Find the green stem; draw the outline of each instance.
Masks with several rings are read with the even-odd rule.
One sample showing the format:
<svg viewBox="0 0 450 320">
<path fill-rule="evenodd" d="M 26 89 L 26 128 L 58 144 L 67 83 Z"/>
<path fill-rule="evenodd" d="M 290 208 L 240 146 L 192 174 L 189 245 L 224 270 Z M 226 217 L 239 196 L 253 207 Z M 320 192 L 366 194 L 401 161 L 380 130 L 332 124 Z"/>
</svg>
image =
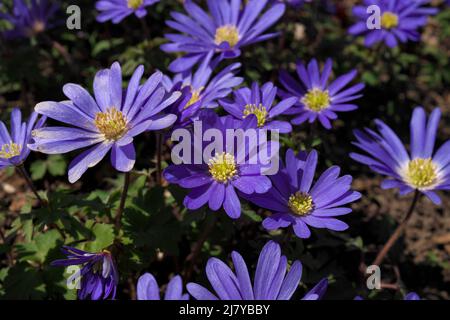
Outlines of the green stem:
<svg viewBox="0 0 450 320">
<path fill-rule="evenodd" d="M 130 182 L 130 172 L 126 172 L 124 178 L 124 184 L 120 201 L 119 207 L 116 214 L 115 221 L 115 226 L 117 230 L 119 230 L 121 226 L 121 221 L 124 209 L 128 191 Z"/>
<path fill-rule="evenodd" d="M 45 206 L 46 204 L 46 202 L 42 199 L 38 193 L 38 191 L 29 175 L 28 174 L 23 164 L 20 165 L 16 167 L 19 172 L 25 180 L 27 184 L 34 194 L 40 203 L 41 206 Z"/>
</svg>

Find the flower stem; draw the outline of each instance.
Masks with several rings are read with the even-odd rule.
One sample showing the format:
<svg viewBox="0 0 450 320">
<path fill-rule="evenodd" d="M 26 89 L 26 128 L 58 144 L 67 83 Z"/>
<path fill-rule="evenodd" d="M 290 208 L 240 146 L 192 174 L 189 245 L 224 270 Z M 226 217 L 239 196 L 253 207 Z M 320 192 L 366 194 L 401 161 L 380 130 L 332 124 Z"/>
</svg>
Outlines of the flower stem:
<svg viewBox="0 0 450 320">
<path fill-rule="evenodd" d="M 130 182 L 130 172 L 126 172 L 124 178 L 124 184 L 120 201 L 119 207 L 116 214 L 115 221 L 115 225 L 117 230 L 119 230 L 121 226 L 121 221 L 126 200 L 129 186 Z"/>
<path fill-rule="evenodd" d="M 29 187 L 33 192 L 35 196 L 38 200 L 39 201 L 41 206 L 45 206 L 46 204 L 46 202 L 42 199 L 38 193 L 37 189 L 34 184 L 32 180 L 28 174 L 23 164 L 20 165 L 16 167 L 19 172 L 25 180 Z"/>
<path fill-rule="evenodd" d="M 8 266 L 13 266 L 14 262 L 13 256 L 12 255 L 10 250 L 6 251 L 6 255 L 8 263 Z M 7 239 L 3 231 L 0 226 L 0 237 L 2 241 L 5 246 L 7 245 Z"/>
<path fill-rule="evenodd" d="M 404 219 L 396 229 L 389 239 L 378 254 L 372 265 L 380 265 L 389 251 L 404 231 L 413 213 L 420 196 L 420 192 L 416 189 L 413 200 L 407 213 Z"/>
<path fill-rule="evenodd" d="M 187 262 L 189 261 L 190 263 L 184 275 L 184 278 L 187 282 L 191 277 L 199 255 L 200 255 L 203 245 L 214 228 L 217 220 L 216 213 L 211 213 L 212 216 L 208 219 L 210 221 L 205 221 L 204 224 L 203 229 L 197 241 L 191 249 L 191 253 L 187 256 L 186 261 Z"/>
</svg>

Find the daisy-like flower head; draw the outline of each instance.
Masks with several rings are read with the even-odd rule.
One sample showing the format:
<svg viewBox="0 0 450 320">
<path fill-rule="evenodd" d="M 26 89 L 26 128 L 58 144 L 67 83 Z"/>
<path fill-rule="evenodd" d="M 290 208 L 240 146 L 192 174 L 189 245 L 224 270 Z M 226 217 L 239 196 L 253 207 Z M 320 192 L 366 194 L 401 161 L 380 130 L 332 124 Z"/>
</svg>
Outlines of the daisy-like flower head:
<svg viewBox="0 0 450 320">
<path fill-rule="evenodd" d="M 196 210 L 207 204 L 212 211 L 216 211 L 223 207 L 228 216 L 233 219 L 239 218 L 241 214 L 241 206 L 237 191 L 242 194 L 265 193 L 271 186 L 270 179 L 263 174 L 264 170 L 262 164 L 245 161 L 240 163 L 239 159 L 247 159 L 255 151 L 226 140 L 227 129 L 255 129 L 257 120 L 255 116 L 250 116 L 243 122 L 238 122 L 230 116 L 219 118 L 212 110 L 202 112 L 197 122 L 202 124 L 202 136 L 204 137 L 209 129 L 219 130 L 223 138 L 221 142 L 223 150 L 211 150 L 209 157 L 201 164 L 186 164 L 172 165 L 165 169 L 164 175 L 168 182 L 176 184 L 184 188 L 191 189 L 190 193 L 184 198 L 184 205 L 191 210 Z M 259 145 L 258 148 L 267 148 L 269 156 L 277 153 L 280 144 L 268 141 L 267 145 Z M 210 143 L 203 142 L 200 150 L 192 138 L 192 154 L 204 155 L 206 149 Z M 227 143 L 233 143 L 235 147 L 233 152 L 226 149 Z"/>
<path fill-rule="evenodd" d="M 436 14 L 438 12 L 436 8 L 423 7 L 431 1 L 427 0 L 364 0 L 364 5 L 353 7 L 353 14 L 359 21 L 349 29 L 349 33 L 353 35 L 365 35 L 365 46 L 370 47 L 379 42 L 383 42 L 389 47 L 394 47 L 398 45 L 398 42 L 404 43 L 408 41 L 419 41 L 420 35 L 418 29 L 427 23 L 428 16 Z M 376 5 L 380 9 L 379 28 L 370 29 L 368 25 L 369 18 L 373 13 L 367 13 L 369 6 Z"/>
<path fill-rule="evenodd" d="M 14 6 L 11 14 L 0 13 L 0 19 L 3 19 L 7 21 L 12 25 L 12 29 L 4 32 L 4 38 L 11 39 L 36 36 L 54 25 L 49 21 L 60 7 L 51 1 L 43 0 L 33 0 L 28 3 L 23 0 L 14 0 L 13 5 Z"/>
<path fill-rule="evenodd" d="M 217 61 L 208 63 L 208 59 L 205 59 L 197 70 L 193 73 L 189 71 L 175 75 L 173 79 L 165 76 L 162 82 L 168 92 L 182 91 L 183 93 L 176 103 L 168 111 L 178 116 L 176 126 L 183 126 L 195 119 L 201 109 L 206 108 L 213 108 L 217 107 L 217 100 L 228 96 L 232 89 L 242 83 L 243 78 L 235 76 L 242 64 L 238 63 L 229 65 L 216 75 L 212 76 L 214 70 L 217 66 Z"/>
<path fill-rule="evenodd" d="M 269 241 L 263 248 L 259 256 L 253 283 L 252 284 L 247 266 L 242 256 L 237 252 L 232 252 L 232 259 L 234 267 L 234 272 L 229 268 L 227 264 L 216 258 L 210 258 L 206 267 L 206 274 L 215 294 L 197 283 L 187 283 L 187 291 L 197 300 L 289 300 L 296 291 L 302 275 L 302 264 L 298 260 L 293 262 L 288 273 L 287 270 L 288 265 L 286 257 L 281 255 L 281 249 L 279 245 L 273 241 Z M 326 279 L 323 279 L 309 292 L 305 295 L 304 300 L 320 300 L 325 293 L 328 283 Z"/>
<path fill-rule="evenodd" d="M 248 45 L 275 37 L 278 33 L 262 34 L 284 15 L 285 5 L 280 3 L 272 5 L 265 13 L 261 14 L 266 6 L 269 0 L 250 0 L 245 4 L 240 0 L 207 0 L 209 14 L 191 0 L 185 0 L 184 5 L 187 15 L 177 12 L 172 12 L 172 20 L 167 21 L 168 26 L 184 34 L 166 34 L 166 38 L 172 43 L 162 45 L 161 49 L 166 52 L 185 52 L 186 55 L 175 60 L 168 68 L 173 72 L 181 72 L 190 69 L 207 56 L 211 52 L 220 54 L 220 58 L 234 58 L 241 54 L 240 48 Z"/>
<path fill-rule="evenodd" d="M 309 154 L 300 152 L 297 157 L 290 148 L 286 154 L 286 165 L 275 175 L 270 177 L 272 182 L 272 187 L 267 193 L 259 195 L 255 194 L 245 197 L 250 201 L 261 207 L 272 211 L 272 215 L 263 221 L 263 226 L 269 231 L 287 227 L 291 224 L 296 235 L 301 238 L 309 238 L 311 234 L 309 227 L 322 228 L 337 231 L 342 231 L 348 228 L 347 224 L 335 218 L 350 213 L 351 209 L 344 206 L 361 198 L 361 194 L 351 189 L 352 177 L 348 175 L 339 177 L 340 167 L 332 166 L 323 173 L 315 183 L 313 183 L 318 159 L 317 152 L 313 150 Z"/>
<path fill-rule="evenodd" d="M 11 114 L 11 134 L 7 129 L 6 125 L 0 120 L 0 169 L 1 169 L 11 166 L 19 166 L 25 161 L 29 154 L 30 150 L 27 145 L 31 140 L 31 136 L 32 130 L 40 128 L 45 124 L 46 117 L 41 117 L 38 121 L 38 114 L 34 112 L 31 115 L 28 121 L 22 123 L 22 117 L 21 112 L 18 108 L 14 108 Z"/>
<path fill-rule="evenodd" d="M 75 277 L 81 277 L 80 288 L 78 291 L 78 298 L 82 300 L 91 299 L 91 300 L 108 299 L 113 299 L 115 298 L 119 277 L 112 255 L 107 249 L 97 253 L 86 252 L 82 250 L 66 246 L 63 246 L 61 250 L 68 258 L 54 261 L 50 264 L 53 266 L 65 267 L 74 265 L 78 265 L 82 266 L 81 270 L 73 275 Z"/>
<path fill-rule="evenodd" d="M 96 9 L 101 12 L 96 18 L 98 22 L 105 22 L 111 20 L 115 24 L 117 24 L 130 15 L 134 13 L 138 18 L 142 18 L 147 15 L 146 7 L 155 4 L 161 0 L 99 0 L 96 4 Z"/>
<path fill-rule="evenodd" d="M 138 279 L 137 288 L 137 300 L 160 300 L 160 289 L 156 280 L 151 273 L 146 273 Z M 178 301 L 183 300 L 189 300 L 189 294 L 183 294 L 183 287 L 182 278 L 177 275 L 172 278 L 168 284 L 165 293 L 164 300 L 174 300 Z"/>
<path fill-rule="evenodd" d="M 331 129 L 331 121 L 337 118 L 337 112 L 346 112 L 355 110 L 359 107 L 352 102 L 362 96 L 361 91 L 365 84 L 359 83 L 349 87 L 345 88 L 356 76 L 357 72 L 354 70 L 339 77 L 330 83 L 329 82 L 332 69 L 332 60 L 328 58 L 321 73 L 317 62 L 314 58 L 307 66 L 301 63 L 297 63 L 297 73 L 300 81 L 296 80 L 283 70 L 280 75 L 280 81 L 286 91 L 280 91 L 280 96 L 284 98 L 293 97 L 297 97 L 297 102 L 295 106 L 287 110 L 286 114 L 296 115 L 290 122 L 296 126 L 307 121 L 311 123 L 318 119 L 325 128 Z"/>
<path fill-rule="evenodd" d="M 174 93 L 169 96 L 161 85 L 163 75 L 159 72 L 154 73 L 141 87 L 140 82 L 144 72 L 143 66 L 138 67 L 132 77 L 125 93 L 122 88 L 122 74 L 120 65 L 116 61 L 111 68 L 102 70 L 97 73 L 94 80 L 94 93 L 95 99 L 81 86 L 74 84 L 64 85 L 63 92 L 71 100 L 60 102 L 42 102 L 35 107 L 35 111 L 55 120 L 65 123 L 70 126 L 47 127 L 33 130 L 32 134 L 34 142 L 29 145 L 30 149 L 49 154 L 60 154 L 83 148 L 90 147 L 75 158 L 70 164 L 68 174 L 70 183 L 77 181 L 87 169 L 99 163 L 111 149 L 111 162 L 114 168 L 122 172 L 130 172 L 135 164 L 135 151 L 132 138 L 147 130 L 160 130 L 171 126 L 176 120 L 176 116 L 172 114 L 163 115 L 160 113 L 180 97 L 180 93 Z"/>
<path fill-rule="evenodd" d="M 410 153 L 409 155 L 398 136 L 382 121 L 376 119 L 378 133 L 367 128 L 363 131 L 356 130 L 355 134 L 357 141 L 353 144 L 368 154 L 351 153 L 350 155 L 354 160 L 367 165 L 375 172 L 390 177 L 381 184 L 383 189 L 398 188 L 403 196 L 415 190 L 420 191 L 436 204 L 440 204 L 441 200 L 435 191 L 440 190 L 450 190 L 450 140 L 445 143 L 434 153 L 435 142 L 441 113 L 438 107 L 433 110 L 428 121 L 423 107 L 418 107 L 414 110 L 410 125 L 411 132 Z"/>
<path fill-rule="evenodd" d="M 276 129 L 281 133 L 288 133 L 292 131 L 292 127 L 288 121 L 273 120 L 278 116 L 294 105 L 297 100 L 296 96 L 284 99 L 276 104 L 274 104 L 278 89 L 271 83 L 269 82 L 260 87 L 255 81 L 251 88 L 242 88 L 234 91 L 234 100 L 221 100 L 220 103 L 229 114 L 242 121 L 250 115 L 256 116 L 258 128 L 264 128 L 269 130 Z"/>
</svg>

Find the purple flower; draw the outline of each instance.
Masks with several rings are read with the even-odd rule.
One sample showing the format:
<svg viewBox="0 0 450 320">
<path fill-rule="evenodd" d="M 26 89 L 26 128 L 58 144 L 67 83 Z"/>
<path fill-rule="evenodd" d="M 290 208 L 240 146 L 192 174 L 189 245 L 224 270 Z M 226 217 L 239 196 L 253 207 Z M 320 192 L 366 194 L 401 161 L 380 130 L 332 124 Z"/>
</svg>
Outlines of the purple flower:
<svg viewBox="0 0 450 320">
<path fill-rule="evenodd" d="M 285 4 L 274 4 L 263 14 L 261 15 L 269 0 L 250 0 L 241 8 L 241 0 L 207 0 L 209 14 L 191 0 L 186 0 L 184 6 L 188 15 L 177 12 L 172 12 L 172 20 L 167 21 L 167 25 L 184 34 L 166 34 L 166 38 L 172 43 L 162 45 L 161 49 L 166 52 L 186 52 L 184 56 L 175 60 L 168 68 L 173 72 L 181 72 L 190 69 L 196 64 L 206 58 L 210 52 L 219 53 L 220 59 L 227 58 L 234 58 L 242 54 L 239 48 L 275 37 L 278 33 L 262 34 L 281 18 L 285 9 Z"/>
<path fill-rule="evenodd" d="M 218 105 L 216 101 L 229 95 L 233 88 L 241 84 L 244 78 L 234 76 L 241 65 L 236 63 L 226 67 L 212 78 L 212 74 L 218 63 L 208 63 L 206 58 L 195 73 L 189 71 L 175 75 L 173 80 L 166 76 L 163 79 L 162 83 L 168 92 L 182 91 L 183 93 L 176 103 L 169 109 L 169 112 L 178 115 L 177 125 L 183 126 L 195 119 L 199 111 L 203 108 L 214 108 Z"/>
<path fill-rule="evenodd" d="M 137 290 L 137 300 L 160 300 L 160 290 L 155 278 L 150 273 L 146 273 L 138 279 Z M 165 293 L 164 300 L 189 300 L 189 294 L 183 294 L 183 286 L 181 277 L 177 275 L 171 279 L 167 286 L 166 292 Z"/>
<path fill-rule="evenodd" d="M 111 161 L 114 168 L 122 172 L 129 172 L 133 168 L 135 161 L 134 137 L 148 130 L 160 130 L 170 126 L 177 120 L 174 114 L 163 115 L 159 114 L 179 98 L 180 93 L 173 93 L 169 98 L 161 83 L 163 75 L 159 72 L 154 73 L 141 87 L 140 83 L 144 70 L 143 66 L 138 67 L 132 77 L 125 93 L 122 88 L 122 74 L 120 65 L 116 61 L 111 68 L 102 70 L 97 73 L 94 82 L 94 91 L 95 99 L 81 86 L 74 84 L 68 84 L 64 86 L 63 91 L 70 101 L 56 102 L 42 102 L 35 107 L 35 111 L 48 117 L 62 122 L 71 126 L 48 127 L 39 129 L 33 131 L 34 143 L 29 145 L 30 149 L 49 154 L 60 154 L 83 148 L 90 147 L 75 158 L 70 164 L 68 174 L 70 183 L 77 181 L 87 169 L 99 163 L 112 148 Z"/>
<path fill-rule="evenodd" d="M 138 18 L 142 18 L 147 15 L 146 7 L 155 4 L 161 0 L 101 0 L 96 2 L 96 9 L 101 13 L 96 18 L 98 22 L 105 22 L 111 19 L 114 24 L 117 24 L 130 15 L 134 13 Z"/>
<path fill-rule="evenodd" d="M 409 40 L 416 41 L 420 40 L 420 35 L 417 29 L 423 26 L 427 23 L 428 16 L 436 14 L 439 11 L 435 8 L 422 7 L 430 2 L 429 0 L 364 0 L 364 5 L 353 7 L 353 14 L 359 21 L 349 29 L 349 33 L 353 35 L 365 35 L 365 46 L 370 47 L 379 42 L 384 42 L 387 46 L 392 48 L 398 45 L 398 42 L 404 43 Z M 378 28 L 370 29 L 371 16 L 375 15 L 373 11 L 368 10 L 369 7 L 375 5 L 380 9 L 379 25 Z"/>
<path fill-rule="evenodd" d="M 317 152 L 313 150 L 309 154 L 301 153 L 296 157 L 290 148 L 286 154 L 286 166 L 281 169 L 278 174 L 271 176 L 272 188 L 265 194 L 256 194 L 246 197 L 250 201 L 263 208 L 271 210 L 273 214 L 263 221 L 263 226 L 268 230 L 274 230 L 292 225 L 296 235 L 301 238 L 309 238 L 311 234 L 309 227 L 324 228 L 336 231 L 342 231 L 347 229 L 348 225 L 334 217 L 349 214 L 351 209 L 343 206 L 355 201 L 361 197 L 360 193 L 351 190 L 352 177 L 348 175 L 339 177 L 340 167 L 333 166 L 326 170 L 315 183 L 313 183 L 318 159 Z"/>
<path fill-rule="evenodd" d="M 417 293 L 413 292 L 411 292 L 406 295 L 405 294 L 404 300 L 421 300 Z"/>
<path fill-rule="evenodd" d="M 221 100 L 220 103 L 228 113 L 241 121 L 250 115 L 256 116 L 258 128 L 262 128 L 270 130 L 279 130 L 280 133 L 288 133 L 292 131 L 292 127 L 288 121 L 273 120 L 278 116 L 294 105 L 297 100 L 296 96 L 284 99 L 275 105 L 274 103 L 278 89 L 273 84 L 269 82 L 265 84 L 260 88 L 258 83 L 254 82 L 251 88 L 244 88 L 234 91 L 234 100 Z"/>
<path fill-rule="evenodd" d="M 11 14 L 0 13 L 0 19 L 3 19 L 9 22 L 14 28 L 3 33 L 6 39 L 11 39 L 25 37 L 31 37 L 40 33 L 53 26 L 49 20 L 59 8 L 59 6 L 47 0 L 36 0 L 30 1 L 30 6 L 22 0 L 14 0 L 14 7 Z"/>
<path fill-rule="evenodd" d="M 16 166 L 20 165 L 25 161 L 31 151 L 27 146 L 31 139 L 32 130 L 40 128 L 45 124 L 46 117 L 41 117 L 38 121 L 38 113 L 33 112 L 27 122 L 22 122 L 22 117 L 21 112 L 18 108 L 14 108 L 11 114 L 11 134 L 9 133 L 5 124 L 0 120 L 0 169 L 1 169 L 11 166 Z"/>
<path fill-rule="evenodd" d="M 286 71 L 282 71 L 279 79 L 286 91 L 281 91 L 279 95 L 285 98 L 294 96 L 298 99 L 296 105 L 288 110 L 286 114 L 297 115 L 292 119 L 291 123 L 295 125 L 299 125 L 307 121 L 311 123 L 318 119 L 325 128 L 330 129 L 331 125 L 330 120 L 335 120 L 337 116 L 336 112 L 342 112 L 353 111 L 359 107 L 351 102 L 361 97 L 360 91 L 364 88 L 364 84 L 359 83 L 348 88 L 344 89 L 355 77 L 357 73 L 355 69 L 350 72 L 339 77 L 329 84 L 328 83 L 332 69 L 332 60 L 328 58 L 321 73 L 317 62 L 314 58 L 307 67 L 301 63 L 297 63 L 297 72 L 300 82 L 291 77 Z"/>
<path fill-rule="evenodd" d="M 273 241 L 269 241 L 263 248 L 259 256 L 253 284 L 251 282 L 247 266 L 241 255 L 237 252 L 232 252 L 232 259 L 234 267 L 234 272 L 223 262 L 216 258 L 210 258 L 206 267 L 206 273 L 209 281 L 215 292 L 215 295 L 201 285 L 194 283 L 187 283 L 187 291 L 197 300 L 289 300 L 296 291 L 302 275 L 302 266 L 301 262 L 297 260 L 293 262 L 287 273 L 287 258 L 281 255 L 281 249 L 279 245 Z M 316 300 L 321 299 L 327 288 L 327 280 L 323 279 L 320 283 L 305 295 L 304 300 Z"/>
<path fill-rule="evenodd" d="M 78 291 L 78 298 L 82 300 L 89 299 L 93 300 L 106 299 L 114 299 L 115 297 L 119 276 L 112 256 L 110 252 L 106 250 L 98 253 L 92 253 L 66 246 L 63 246 L 61 250 L 67 257 L 67 259 L 52 261 L 51 266 L 60 266 L 65 267 L 67 266 L 78 265 L 82 266 L 81 270 L 75 273 L 72 277 L 75 279 L 81 276 L 80 284 L 80 288 Z"/>
<path fill-rule="evenodd" d="M 239 218 L 241 214 L 241 206 L 236 189 L 244 194 L 265 193 L 271 186 L 270 179 L 262 174 L 263 170 L 261 163 L 252 164 L 248 161 L 236 161 L 240 159 L 248 159 L 250 151 L 249 149 L 238 145 L 232 153 L 224 147 L 230 142 L 226 140 L 226 129 L 237 129 L 236 122 L 231 116 L 220 118 L 212 111 L 202 113 L 198 121 L 202 126 L 202 133 L 194 133 L 194 136 L 198 134 L 204 137 L 206 132 L 210 129 L 218 130 L 223 138 L 221 142 L 223 148 L 210 150 L 209 157 L 201 164 L 186 164 L 172 165 L 165 169 L 164 175 L 168 182 L 177 184 L 192 191 L 184 198 L 184 205 L 191 210 L 196 210 L 207 204 L 212 211 L 216 211 L 223 207 L 228 216 L 233 219 Z M 193 153 L 198 154 L 202 157 L 208 156 L 206 150 L 207 144 L 203 141 L 203 145 L 197 146 L 194 138 L 192 142 Z M 256 127 L 256 117 L 252 116 L 247 118 L 245 122 L 239 122 L 240 128 L 244 130 Z M 267 147 L 269 155 L 277 153 L 278 144 L 274 143 Z"/>
<path fill-rule="evenodd" d="M 436 136 L 441 115 L 439 108 L 434 108 L 427 123 L 427 115 L 422 107 L 418 107 L 414 110 L 410 125 L 411 134 L 410 149 L 410 156 L 398 136 L 383 121 L 375 120 L 379 133 L 367 128 L 363 131 L 355 130 L 357 141 L 353 144 L 369 155 L 364 155 L 357 153 L 350 153 L 351 158 L 361 163 L 369 166 L 371 170 L 391 178 L 383 181 L 381 187 L 384 189 L 399 188 L 401 196 L 417 190 L 424 194 L 437 205 L 441 205 L 441 200 L 435 191 L 440 190 L 450 190 L 450 141 L 445 142 L 433 155 L 435 144 Z"/>
</svg>

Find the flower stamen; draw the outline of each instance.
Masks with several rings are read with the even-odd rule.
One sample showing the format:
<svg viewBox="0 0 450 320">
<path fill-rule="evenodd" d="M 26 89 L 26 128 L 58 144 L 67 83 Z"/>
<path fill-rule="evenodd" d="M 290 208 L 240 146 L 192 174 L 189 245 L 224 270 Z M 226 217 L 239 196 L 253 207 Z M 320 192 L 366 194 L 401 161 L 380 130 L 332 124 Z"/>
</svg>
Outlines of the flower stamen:
<svg viewBox="0 0 450 320">
<path fill-rule="evenodd" d="M 204 88 L 203 87 L 197 90 L 191 89 L 191 96 L 190 100 L 189 100 L 184 108 L 185 109 L 189 108 L 189 107 L 198 102 L 201 98 L 201 94 Z"/>
<path fill-rule="evenodd" d="M 413 187 L 417 189 L 426 189 L 434 185 L 438 178 L 438 173 L 437 166 L 433 163 L 431 158 L 416 158 L 416 159 L 409 161 L 403 170 L 403 175 L 406 182 Z"/>
<path fill-rule="evenodd" d="M 13 142 L 8 143 L 10 144 L 6 144 L 2 145 L 0 152 L 0 158 L 7 159 L 9 159 L 20 155 L 22 148 L 21 146 Z"/>
<path fill-rule="evenodd" d="M 257 105 L 253 104 L 247 104 L 244 109 L 243 113 L 243 117 L 244 119 L 250 115 L 255 115 L 257 119 L 258 127 L 263 127 L 266 121 L 268 113 L 265 107 L 261 104 Z"/>
<path fill-rule="evenodd" d="M 215 181 L 222 183 L 227 183 L 237 175 L 237 168 L 235 158 L 234 156 L 228 153 L 223 152 L 217 154 L 212 158 L 210 159 L 208 164 L 210 173 Z"/>
<path fill-rule="evenodd" d="M 214 41 L 216 45 L 219 45 L 227 41 L 231 48 L 232 47 L 233 47 L 239 42 L 240 38 L 239 32 L 236 26 L 232 25 L 226 25 L 221 27 L 217 28 Z"/>
<path fill-rule="evenodd" d="M 294 215 L 301 216 L 305 216 L 309 214 L 314 208 L 314 203 L 312 197 L 308 194 L 307 193 L 298 191 L 290 196 L 288 201 L 288 205 L 291 211 Z"/>
<path fill-rule="evenodd" d="M 129 0 L 127 1 L 128 7 L 129 8 L 135 10 L 136 10 L 142 5 L 144 1 L 142 0 Z"/>
<path fill-rule="evenodd" d="M 388 12 L 384 12 L 381 17 L 381 26 L 385 29 L 391 29 L 397 27 L 399 23 L 399 18 L 397 14 L 387 11 Z"/>
<path fill-rule="evenodd" d="M 119 140 L 128 130 L 127 126 L 127 122 L 126 118 L 121 111 L 117 110 L 114 106 L 105 112 L 99 112 L 96 114 L 94 122 L 99 131 L 104 135 L 107 140 Z"/>
<path fill-rule="evenodd" d="M 317 112 L 319 112 L 329 107 L 330 103 L 330 98 L 328 90 L 324 91 L 321 90 L 317 88 L 316 88 L 309 90 L 301 100 L 301 103 L 308 109 Z"/>
</svg>

